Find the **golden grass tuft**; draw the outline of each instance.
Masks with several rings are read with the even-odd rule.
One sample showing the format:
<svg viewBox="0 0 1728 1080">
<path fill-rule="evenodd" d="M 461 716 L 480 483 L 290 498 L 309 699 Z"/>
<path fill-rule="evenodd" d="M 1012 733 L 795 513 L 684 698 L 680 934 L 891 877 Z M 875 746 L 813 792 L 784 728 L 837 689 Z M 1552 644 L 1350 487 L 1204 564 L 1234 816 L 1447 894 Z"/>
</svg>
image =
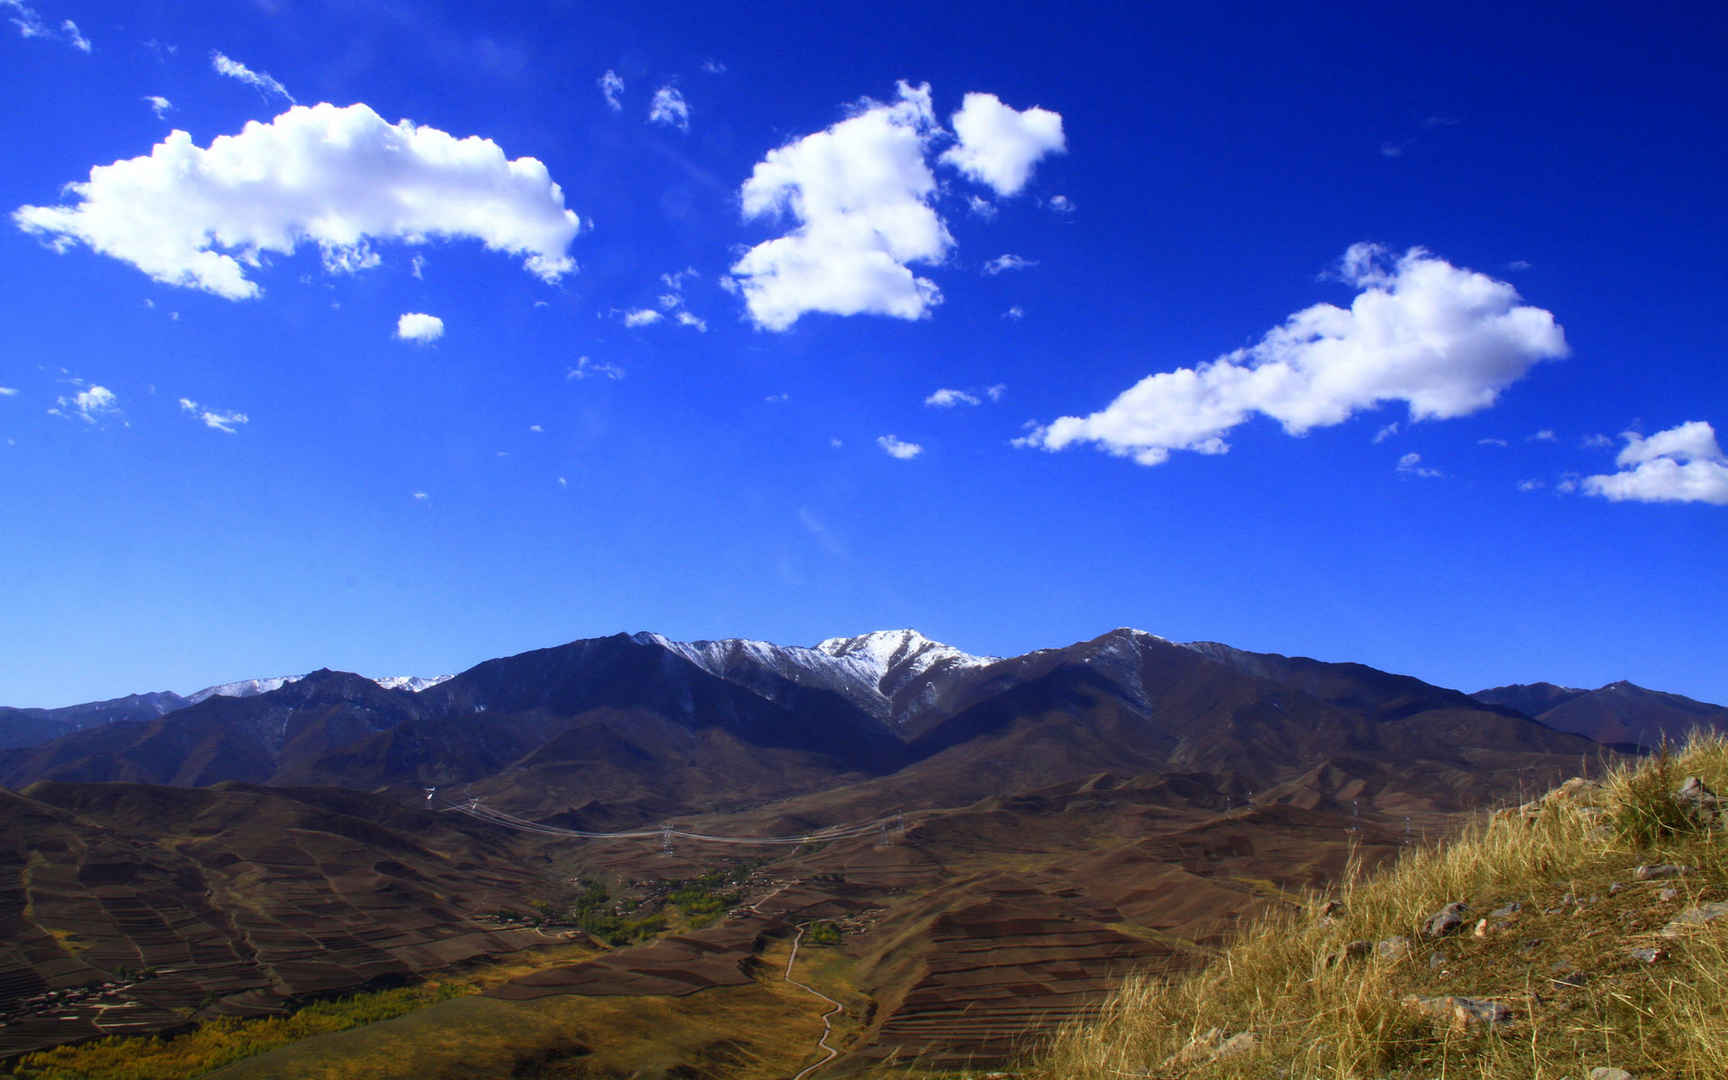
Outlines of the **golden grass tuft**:
<svg viewBox="0 0 1728 1080">
<path fill-rule="evenodd" d="M 1355 866 L 1331 893 L 1262 919 L 1206 968 L 1174 980 L 1136 976 L 1119 989 L 1097 1018 L 1060 1028 L 1015 1075 L 1060 1080 L 1136 1078 L 1363 1080 L 1443 1077 L 1476 1080 L 1575 1080 L 1599 1065 L 1626 1069 L 1641 1079 L 1718 1080 L 1728 1076 L 1728 917 L 1674 939 L 1659 933 L 1668 920 L 1695 903 L 1728 900 L 1728 832 L 1691 821 L 1671 793 L 1691 775 L 1728 793 L 1728 739 L 1705 733 L 1674 749 L 1610 770 L 1599 783 L 1571 782 L 1535 803 L 1474 822 L 1448 843 L 1414 850 L 1384 871 L 1363 877 Z M 1513 1011 L 1510 1024 L 1462 1026 L 1404 1004 L 1409 995 L 1432 998 L 1454 995 L 1501 1003 Z M 1429 942 L 1419 933 L 1427 916 L 1454 900 L 1470 904 L 1469 920 L 1460 932 Z M 1409 939 L 1409 953 L 1347 957 L 1348 943 Z M 1639 881 L 1638 864 L 1681 863 L 1692 869 L 1679 877 Z M 1318 913 L 1326 899 L 1342 903 L 1343 912 L 1327 919 Z M 1653 964 L 1629 954 L 1638 947 L 1661 950 Z M 1214 1055 L 1226 1039 L 1247 1032 L 1225 1056 Z M 1490 912 L 1515 901 L 1522 910 L 1489 919 Z"/>
</svg>

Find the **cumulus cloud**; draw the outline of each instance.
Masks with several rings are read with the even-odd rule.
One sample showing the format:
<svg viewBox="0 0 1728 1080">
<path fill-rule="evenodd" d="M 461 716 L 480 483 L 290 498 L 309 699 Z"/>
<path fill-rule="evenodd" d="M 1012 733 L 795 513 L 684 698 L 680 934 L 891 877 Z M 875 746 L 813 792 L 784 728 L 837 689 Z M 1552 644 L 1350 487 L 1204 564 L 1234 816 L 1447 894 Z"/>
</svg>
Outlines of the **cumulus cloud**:
<svg viewBox="0 0 1728 1080">
<path fill-rule="evenodd" d="M 1583 477 L 1579 486 L 1587 493 L 1615 501 L 1668 502 L 1699 502 L 1728 506 L 1728 461 L 1709 422 L 1691 421 L 1646 437 L 1633 432 L 1622 433 L 1626 443 L 1615 460 L 1620 469 L 1617 473 Z"/>
<path fill-rule="evenodd" d="M 236 433 L 237 426 L 249 423 L 249 416 L 242 412 L 202 408 L 196 401 L 183 397 L 178 402 L 182 411 L 189 414 L 200 421 L 208 428 L 230 434 Z"/>
<path fill-rule="evenodd" d="M 1401 456 L 1396 467 L 1396 471 L 1403 474 L 1413 475 L 1425 478 L 1438 478 L 1444 475 L 1441 470 L 1427 466 L 1421 465 L 1421 454 L 1414 452 L 1410 452 Z"/>
<path fill-rule="evenodd" d="M 1563 332 L 1549 311 L 1521 304 L 1513 287 L 1415 248 L 1396 257 L 1375 245 L 1358 244 L 1347 250 L 1340 269 L 1344 281 L 1360 289 L 1348 310 L 1324 302 L 1295 313 L 1258 342 L 1197 366 L 1149 375 L 1090 417 L 1067 416 L 1035 428 L 1014 443 L 1056 451 L 1084 441 L 1147 466 L 1163 463 L 1175 449 L 1208 454 L 1227 453 L 1229 432 L 1258 414 L 1277 420 L 1288 434 L 1299 437 L 1314 428 L 1339 424 L 1355 413 L 1392 401 L 1406 404 L 1410 421 L 1453 418 L 1486 408 L 1536 363 L 1568 354 Z"/>
<path fill-rule="evenodd" d="M 63 252 L 81 243 L 102 254 L 126 261 L 162 283 L 197 288 L 231 299 L 251 298 L 262 291 L 246 272 L 263 267 L 267 254 L 291 254 L 303 242 L 322 249 L 327 266 L 369 261 L 369 240 L 394 240 L 420 245 L 433 239 L 478 238 L 488 249 L 524 256 L 524 268 L 550 283 L 576 268 L 566 251 L 581 225 L 541 162 L 531 157 L 508 159 L 497 143 L 473 135 L 463 139 L 405 120 L 391 126 L 365 104 L 290 108 L 269 123 L 249 122 L 239 135 L 217 137 L 206 150 L 195 145 L 187 132 L 175 130 L 148 155 L 93 168 L 88 181 L 66 185 L 75 201 L 62 206 L 22 206 L 12 214 L 16 224 Z"/>
<path fill-rule="evenodd" d="M 954 241 L 931 204 L 938 187 L 924 155 L 936 128 L 928 84 L 913 87 L 902 80 L 893 103 L 866 102 L 854 116 L 768 152 L 741 188 L 742 209 L 746 219 L 791 217 L 797 224 L 791 232 L 752 247 L 730 268 L 737 288 L 742 291 L 751 320 L 760 328 L 783 331 L 811 311 L 844 315 L 871 313 L 907 319 L 923 318 L 942 298 L 935 283 L 912 272 L 909 264 L 942 262 Z"/>
<path fill-rule="evenodd" d="M 57 29 L 44 21 L 38 12 L 21 0 L 0 0 L 0 9 L 11 12 L 10 20 L 23 38 L 40 38 L 46 40 L 58 40 L 86 54 L 92 51 L 91 43 L 83 35 L 73 20 L 65 18 Z"/>
<path fill-rule="evenodd" d="M 879 447 L 892 457 L 901 460 L 911 460 L 923 452 L 923 448 L 920 444 L 904 441 L 892 433 L 878 437 L 876 441 Z"/>
<path fill-rule="evenodd" d="M 400 340 L 409 341 L 419 344 L 428 344 L 442 338 L 444 331 L 444 322 L 440 317 L 423 313 L 404 313 L 399 317 L 396 330 L 396 337 Z"/>
<path fill-rule="evenodd" d="M 99 385 L 92 385 L 74 394 L 58 396 L 57 407 L 47 411 L 51 414 L 69 418 L 76 418 L 92 424 L 122 415 L 118 405 L 118 398 L 111 390 Z"/>
<path fill-rule="evenodd" d="M 581 380 L 591 377 L 598 377 L 613 381 L 621 380 L 625 375 L 625 369 L 618 365 L 610 362 L 592 360 L 589 356 L 584 355 L 579 357 L 576 365 L 567 370 L 566 380 Z"/>
<path fill-rule="evenodd" d="M 628 327 L 636 328 L 655 324 L 661 321 L 664 317 L 659 311 L 647 308 L 624 312 L 623 317 L 624 324 Z"/>
<path fill-rule="evenodd" d="M 1058 213 L 1065 214 L 1073 213 L 1076 208 L 1074 204 L 1066 195 L 1058 194 L 1050 198 L 1046 204 L 1048 208 Z"/>
<path fill-rule="evenodd" d="M 148 95 L 142 98 L 151 108 L 157 119 L 165 118 L 165 114 L 174 108 L 171 101 L 164 96 L 156 95 Z"/>
<path fill-rule="evenodd" d="M 940 408 L 951 408 L 962 405 L 969 406 L 978 406 L 982 400 L 974 394 L 963 390 L 945 388 L 941 388 L 928 395 L 924 400 L 925 406 Z"/>
<path fill-rule="evenodd" d="M 596 81 L 598 86 L 608 107 L 615 112 L 621 112 L 623 107 L 621 98 L 625 88 L 624 80 L 613 70 L 609 69 Z"/>
<path fill-rule="evenodd" d="M 658 88 L 652 97 L 649 113 L 649 122 L 677 128 L 686 132 L 689 127 L 690 109 L 681 92 L 674 86 L 668 85 Z"/>
<path fill-rule="evenodd" d="M 212 51 L 211 56 L 212 68 L 221 75 L 238 80 L 257 89 L 266 98 L 272 95 L 279 96 L 294 105 L 297 101 L 281 82 L 266 72 L 254 71 L 241 62 L 232 59 L 219 51 Z"/>
<path fill-rule="evenodd" d="M 687 311 L 677 311 L 675 318 L 678 323 L 703 333 L 707 332 L 708 327 L 705 320 Z"/>
<path fill-rule="evenodd" d="M 940 155 L 940 161 L 1003 196 L 1014 196 L 1025 186 L 1037 162 L 1046 155 L 1065 153 L 1066 147 L 1060 114 L 1035 106 L 1019 112 L 1001 102 L 994 94 L 974 92 L 965 95 L 961 109 L 950 117 L 958 143 Z"/>
<path fill-rule="evenodd" d="M 1013 254 L 1007 253 L 990 260 L 984 264 L 983 271 L 986 275 L 995 276 L 1005 271 L 1020 270 L 1038 266 L 1038 261 Z"/>
</svg>

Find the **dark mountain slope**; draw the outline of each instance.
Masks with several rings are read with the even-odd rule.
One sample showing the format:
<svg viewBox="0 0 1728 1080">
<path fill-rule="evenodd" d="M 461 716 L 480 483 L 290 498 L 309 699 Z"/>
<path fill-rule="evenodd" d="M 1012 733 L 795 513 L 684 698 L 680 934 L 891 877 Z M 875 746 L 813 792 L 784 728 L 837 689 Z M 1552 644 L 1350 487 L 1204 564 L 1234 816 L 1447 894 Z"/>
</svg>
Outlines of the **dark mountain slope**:
<svg viewBox="0 0 1728 1080">
<path fill-rule="evenodd" d="M 1650 750 L 1665 740 L 1679 744 L 1695 728 L 1728 732 L 1728 708 L 1687 698 L 1681 695 L 1651 690 L 1620 680 L 1592 691 L 1572 690 L 1544 683 L 1493 688 L 1474 695 L 1479 700 L 1509 704 L 1551 727 L 1579 734 L 1605 744 L 1640 746 Z"/>
<path fill-rule="evenodd" d="M 104 701 L 85 703 L 53 709 L 0 707 L 0 750 L 38 745 L 72 733 L 113 723 L 149 721 L 186 705 L 186 699 L 175 693 L 163 691 L 140 694 Z"/>
</svg>

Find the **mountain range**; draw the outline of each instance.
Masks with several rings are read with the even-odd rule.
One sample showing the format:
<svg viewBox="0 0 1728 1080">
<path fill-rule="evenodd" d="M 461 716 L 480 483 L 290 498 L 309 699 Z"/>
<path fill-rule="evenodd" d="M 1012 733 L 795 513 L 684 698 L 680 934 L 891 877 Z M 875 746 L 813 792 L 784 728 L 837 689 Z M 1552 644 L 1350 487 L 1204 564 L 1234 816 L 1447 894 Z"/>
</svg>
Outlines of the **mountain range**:
<svg viewBox="0 0 1728 1080">
<path fill-rule="evenodd" d="M 1008 658 L 974 656 L 910 630 L 882 631 L 801 647 L 746 640 L 676 642 L 654 633 L 618 634 L 487 661 L 451 678 L 378 680 L 325 669 L 299 677 L 232 683 L 187 696 L 153 694 L 53 711 L 47 721 L 16 709 L 0 716 L 13 747 L 0 752 L 0 783 L 17 789 L 37 781 L 119 781 L 196 786 L 232 781 L 400 791 L 456 784 L 527 811 L 595 827 L 841 790 L 852 790 L 860 807 L 948 801 L 1072 779 L 1094 771 L 1205 770 L 1227 775 L 1243 792 L 1267 789 L 1331 761 L 1425 761 L 1469 767 L 1473 753 L 1590 754 L 1592 742 L 1636 745 L 1699 723 L 1728 729 L 1728 710 L 1619 683 L 1588 692 L 1536 684 L 1466 694 L 1360 665 L 1245 651 L 1212 642 L 1181 644 L 1123 627 L 1084 642 Z"/>
</svg>

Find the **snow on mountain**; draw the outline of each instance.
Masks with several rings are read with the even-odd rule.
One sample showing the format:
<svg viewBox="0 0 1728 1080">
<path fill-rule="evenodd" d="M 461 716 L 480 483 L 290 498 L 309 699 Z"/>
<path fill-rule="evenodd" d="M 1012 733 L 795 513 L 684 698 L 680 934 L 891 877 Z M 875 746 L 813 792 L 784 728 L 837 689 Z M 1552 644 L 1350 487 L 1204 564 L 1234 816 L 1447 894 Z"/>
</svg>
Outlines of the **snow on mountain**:
<svg viewBox="0 0 1728 1080">
<path fill-rule="evenodd" d="M 878 688 L 891 693 L 883 684 L 891 680 L 903 685 L 938 667 L 958 669 L 988 666 L 1001 658 L 975 656 L 948 645 L 927 638 L 913 628 L 873 632 L 847 638 L 829 638 L 817 644 L 816 650 L 835 658 L 861 662 L 874 673 Z"/>
<path fill-rule="evenodd" d="M 442 675 L 433 677 L 405 676 L 370 677 L 370 680 L 385 689 L 398 689 L 416 693 L 431 688 L 451 679 L 454 675 Z"/>
<path fill-rule="evenodd" d="M 280 676 L 240 680 L 204 688 L 184 698 L 187 705 L 197 704 L 215 696 L 245 698 L 271 692 L 298 681 L 305 676 Z M 383 688 L 405 690 L 416 693 L 449 680 L 450 674 L 433 677 L 405 676 L 365 677 Z"/>
</svg>

